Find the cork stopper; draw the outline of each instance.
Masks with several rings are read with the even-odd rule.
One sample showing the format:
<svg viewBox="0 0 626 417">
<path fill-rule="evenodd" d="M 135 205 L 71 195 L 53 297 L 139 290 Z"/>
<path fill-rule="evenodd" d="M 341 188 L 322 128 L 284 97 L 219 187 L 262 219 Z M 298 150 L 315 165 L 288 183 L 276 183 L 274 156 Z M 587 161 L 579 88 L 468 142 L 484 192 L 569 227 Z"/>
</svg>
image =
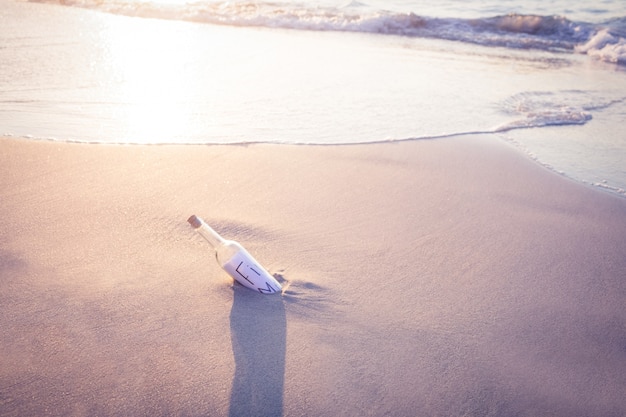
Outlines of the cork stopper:
<svg viewBox="0 0 626 417">
<path fill-rule="evenodd" d="M 187 219 L 188 223 L 195 229 L 197 229 L 201 227 L 202 225 L 202 220 L 195 215 L 193 215 Z"/>
</svg>

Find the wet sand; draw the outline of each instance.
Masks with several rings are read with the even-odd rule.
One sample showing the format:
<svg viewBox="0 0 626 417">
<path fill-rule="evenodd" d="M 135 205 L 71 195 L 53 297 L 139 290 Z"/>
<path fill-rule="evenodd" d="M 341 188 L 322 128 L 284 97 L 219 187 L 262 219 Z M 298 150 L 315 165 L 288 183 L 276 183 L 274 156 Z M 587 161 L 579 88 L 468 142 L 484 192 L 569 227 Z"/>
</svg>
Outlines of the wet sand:
<svg viewBox="0 0 626 417">
<path fill-rule="evenodd" d="M 505 143 L 488 136 L 442 140 L 341 146 L 246 145 L 151 146 L 89 145 L 0 138 L 0 415 L 150 416 L 161 415 L 409 416 L 420 415 L 614 416 L 626 414 L 626 200 L 576 183 L 541 167 Z M 209 247 L 186 223 L 189 214 L 198 214 L 225 237 L 239 241 L 286 286 L 283 295 L 262 295 L 237 285 L 216 265 Z"/>
</svg>

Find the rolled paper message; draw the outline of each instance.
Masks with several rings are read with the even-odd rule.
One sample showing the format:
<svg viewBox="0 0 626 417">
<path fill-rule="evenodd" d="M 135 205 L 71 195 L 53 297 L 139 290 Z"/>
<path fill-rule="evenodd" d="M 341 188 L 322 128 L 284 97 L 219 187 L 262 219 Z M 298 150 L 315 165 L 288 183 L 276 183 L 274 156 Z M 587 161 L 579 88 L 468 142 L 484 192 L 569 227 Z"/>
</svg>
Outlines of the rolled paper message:
<svg viewBox="0 0 626 417">
<path fill-rule="evenodd" d="M 200 218 L 193 214 L 188 220 L 191 226 L 203 237 L 208 241 L 215 251 L 216 258 L 220 266 L 235 280 L 244 286 L 264 294 L 273 294 L 281 291 L 282 287 L 280 283 L 268 272 L 238 243 L 234 241 L 224 239 L 213 229 Z"/>
</svg>

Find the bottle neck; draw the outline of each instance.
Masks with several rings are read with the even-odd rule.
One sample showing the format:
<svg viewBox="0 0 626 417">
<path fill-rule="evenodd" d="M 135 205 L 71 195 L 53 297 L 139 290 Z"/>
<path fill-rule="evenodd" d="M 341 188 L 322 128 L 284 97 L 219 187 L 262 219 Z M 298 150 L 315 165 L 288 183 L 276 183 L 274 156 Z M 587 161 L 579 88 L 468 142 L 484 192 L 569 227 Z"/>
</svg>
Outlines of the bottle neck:
<svg viewBox="0 0 626 417">
<path fill-rule="evenodd" d="M 206 239 L 215 249 L 226 241 L 214 230 L 207 224 L 201 219 L 193 215 L 188 221 L 200 235 Z"/>
<path fill-rule="evenodd" d="M 225 240 L 214 230 L 206 224 L 204 224 L 199 228 L 195 230 L 202 236 L 215 248 L 221 245 Z"/>
</svg>

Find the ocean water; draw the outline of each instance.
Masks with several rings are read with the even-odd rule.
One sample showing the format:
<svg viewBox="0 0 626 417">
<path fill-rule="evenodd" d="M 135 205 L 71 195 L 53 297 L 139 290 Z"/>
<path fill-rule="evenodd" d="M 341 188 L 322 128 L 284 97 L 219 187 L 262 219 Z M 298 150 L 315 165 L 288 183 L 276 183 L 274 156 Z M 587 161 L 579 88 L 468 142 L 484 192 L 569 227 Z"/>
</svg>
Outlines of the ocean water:
<svg viewBox="0 0 626 417">
<path fill-rule="evenodd" d="M 489 1 L 434 0 L 290 1 L 44 0 L 40 1 L 0 0 L 0 134 L 24 138 L 103 143 L 240 143 L 261 142 L 331 144 L 433 139 L 482 133 L 514 144 L 539 162 L 574 179 L 626 197 L 626 5 L 622 0 L 584 1 L 547 1 L 529 0 Z"/>
</svg>

